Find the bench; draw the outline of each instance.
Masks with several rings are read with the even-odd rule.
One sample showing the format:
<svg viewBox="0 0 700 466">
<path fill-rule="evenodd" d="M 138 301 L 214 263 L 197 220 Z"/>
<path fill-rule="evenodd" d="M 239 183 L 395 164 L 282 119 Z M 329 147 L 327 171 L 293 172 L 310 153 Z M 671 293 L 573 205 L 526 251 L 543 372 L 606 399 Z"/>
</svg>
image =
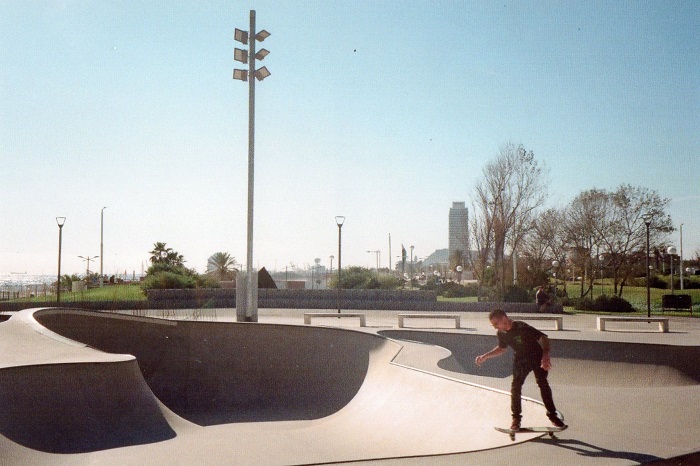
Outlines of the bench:
<svg viewBox="0 0 700 466">
<path fill-rule="evenodd" d="M 398 324 L 399 328 L 404 328 L 404 320 L 407 318 L 434 319 L 454 319 L 455 323 L 455 328 L 460 328 L 460 324 L 461 320 L 459 315 L 447 314 L 440 314 L 430 313 L 420 314 L 413 313 L 409 314 L 398 314 Z"/>
<path fill-rule="evenodd" d="M 324 317 L 331 318 L 329 317 L 340 318 L 346 318 L 351 317 L 360 319 L 360 327 L 366 327 L 366 318 L 364 313 L 304 313 L 304 324 L 309 325 L 312 317 Z"/>
<path fill-rule="evenodd" d="M 654 322 L 659 324 L 659 331 L 666 334 L 669 330 L 668 318 L 658 317 L 609 317 L 597 317 L 597 329 L 600 331 L 605 331 L 605 326 L 606 322 L 643 322 L 650 323 Z"/>
<path fill-rule="evenodd" d="M 680 310 L 689 311 L 692 317 L 692 299 L 690 295 L 686 294 L 667 294 L 662 296 L 662 312 L 669 310 Z"/>
<path fill-rule="evenodd" d="M 563 330 L 563 316 L 547 315 L 516 315 L 514 314 L 511 316 L 513 320 L 530 321 L 536 320 L 540 321 L 549 320 L 554 321 L 555 325 L 555 330 Z"/>
</svg>

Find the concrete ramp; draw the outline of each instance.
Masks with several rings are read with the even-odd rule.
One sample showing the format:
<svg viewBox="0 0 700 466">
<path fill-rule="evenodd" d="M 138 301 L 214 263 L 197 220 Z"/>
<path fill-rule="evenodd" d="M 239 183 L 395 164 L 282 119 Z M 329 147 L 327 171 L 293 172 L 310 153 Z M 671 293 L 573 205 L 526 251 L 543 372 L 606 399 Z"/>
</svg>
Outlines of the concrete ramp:
<svg viewBox="0 0 700 466">
<path fill-rule="evenodd" d="M 177 322 L 74 310 L 43 310 L 17 316 L 31 322 L 30 315 L 46 331 L 11 320 L 0 327 L 0 342 L 5 328 L 13 328 L 12 340 L 33 339 L 34 359 L 46 362 L 48 353 L 63 354 L 68 363 L 45 366 L 31 364 L 32 355 L 25 354 L 21 365 L 9 364 L 1 370 L 2 398 L 9 397 L 18 403 L 2 422 L 0 445 L 13 454 L 18 464 L 37 462 L 112 464 L 308 464 L 458 453 L 512 445 L 510 438 L 495 431 L 492 426 L 508 424 L 509 394 L 402 366 L 394 362 L 404 345 L 377 335 L 334 328 L 242 323 Z M 547 423 L 543 406 L 530 399 L 524 403 L 524 415 L 534 423 Z M 32 413 L 48 414 L 54 406 L 50 428 Z M 518 443 L 539 436 L 531 434 L 518 436 Z M 28 414 L 22 423 L 17 423 L 22 413 Z M 135 354 L 137 363 L 123 353 Z"/>
</svg>

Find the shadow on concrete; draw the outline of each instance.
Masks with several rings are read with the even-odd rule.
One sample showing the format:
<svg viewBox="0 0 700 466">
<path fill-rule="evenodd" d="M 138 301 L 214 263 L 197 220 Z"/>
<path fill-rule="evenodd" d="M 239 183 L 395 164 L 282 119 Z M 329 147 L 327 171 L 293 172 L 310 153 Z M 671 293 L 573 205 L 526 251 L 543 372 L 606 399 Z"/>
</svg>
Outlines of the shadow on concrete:
<svg viewBox="0 0 700 466">
<path fill-rule="evenodd" d="M 657 456 L 641 453 L 611 450 L 603 448 L 584 442 L 578 440 L 564 439 L 533 439 L 531 442 L 545 444 L 549 446 L 554 446 L 573 451 L 583 457 L 605 459 L 619 459 L 631 461 L 640 464 L 647 463 L 661 459 Z"/>
<path fill-rule="evenodd" d="M 113 363 L 55 364 L 4 368 L 0 372 L 0 398 L 2 405 L 0 412 L 0 434 L 25 447 L 40 451 L 54 453 L 80 453 L 157 442 L 174 438 L 175 433 L 165 419 L 159 405 L 141 377 L 136 361 L 132 359 Z M 111 395 L 95 398 L 90 395 L 100 391 Z"/>
</svg>

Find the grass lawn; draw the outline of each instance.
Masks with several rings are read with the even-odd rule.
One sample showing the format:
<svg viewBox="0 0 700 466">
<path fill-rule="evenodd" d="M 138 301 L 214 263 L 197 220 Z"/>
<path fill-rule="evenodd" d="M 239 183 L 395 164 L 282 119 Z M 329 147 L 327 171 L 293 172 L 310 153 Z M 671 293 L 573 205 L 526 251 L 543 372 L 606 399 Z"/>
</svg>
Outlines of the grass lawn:
<svg viewBox="0 0 700 466">
<path fill-rule="evenodd" d="M 646 287 L 636 287 L 626 286 L 623 290 L 623 298 L 632 304 L 636 311 L 630 315 L 646 315 L 647 310 L 646 303 Z M 662 295 L 671 294 L 671 289 L 662 289 L 650 288 L 650 295 L 651 313 L 661 315 L 661 305 Z M 596 281 L 591 298 L 594 299 L 602 295 L 613 296 L 613 291 L 612 281 L 607 279 L 602 282 L 602 288 L 600 281 Z M 686 289 L 682 290 L 675 289 L 674 294 L 687 294 L 691 296 L 693 304 L 693 316 L 700 316 L 700 289 Z M 566 283 L 566 289 L 569 297 L 574 298 L 580 296 L 580 282 L 575 282 L 571 281 Z M 477 297 L 449 298 L 438 296 L 438 301 L 445 302 L 477 302 Z M 672 311 L 663 313 L 666 315 L 688 316 L 691 314 L 687 311 L 679 312 Z M 567 306 L 564 311 L 575 313 L 583 313 L 583 311 L 576 310 L 572 307 Z M 559 282 L 558 289 L 560 292 L 564 285 L 563 282 Z M 699 281 L 692 277 L 694 282 Z M 686 284 L 691 281 L 687 278 Z"/>
<path fill-rule="evenodd" d="M 91 288 L 85 291 L 75 292 L 61 292 L 61 301 L 66 302 L 89 301 L 144 301 L 147 299 L 145 295 L 138 284 L 130 284 L 126 285 L 106 285 L 102 288 Z M 11 300 L 8 302 L 53 303 L 56 301 L 56 296 L 53 294 L 42 294 L 34 297 Z"/>
</svg>

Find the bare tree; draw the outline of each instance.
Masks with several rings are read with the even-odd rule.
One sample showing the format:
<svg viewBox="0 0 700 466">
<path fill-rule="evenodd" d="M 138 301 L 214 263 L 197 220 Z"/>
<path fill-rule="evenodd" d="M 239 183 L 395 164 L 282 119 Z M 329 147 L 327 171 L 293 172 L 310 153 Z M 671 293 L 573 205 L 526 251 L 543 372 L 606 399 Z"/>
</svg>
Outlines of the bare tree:
<svg viewBox="0 0 700 466">
<path fill-rule="evenodd" d="M 473 212 L 471 228 L 473 240 L 478 252 L 476 260 L 475 272 L 483 271 L 487 262 L 493 257 L 494 280 L 498 294 L 502 295 L 505 285 L 505 275 L 504 258 L 507 248 L 514 252 L 534 223 L 536 210 L 543 205 L 546 195 L 546 181 L 544 177 L 544 168 L 539 165 L 532 151 L 528 151 L 522 146 L 509 143 L 501 148 L 499 154 L 494 161 L 486 165 L 483 170 L 483 179 L 475 185 L 473 201 Z"/>
<path fill-rule="evenodd" d="M 643 216 L 649 214 L 652 218 L 650 230 L 650 243 L 655 244 L 662 242 L 667 235 L 674 230 L 670 217 L 665 211 L 670 201 L 660 197 L 656 191 L 647 188 L 628 185 L 621 185 L 616 191 L 602 195 L 596 195 L 596 208 L 600 209 L 595 225 L 595 237 L 613 274 L 614 293 L 621 296 L 626 282 L 640 268 L 640 261 L 634 258 L 646 255 L 646 229 Z"/>
<path fill-rule="evenodd" d="M 595 260 L 599 254 L 593 250 L 598 248 L 600 243 L 598 239 L 599 230 L 595 227 L 602 222 L 602 216 L 605 212 L 607 193 L 598 189 L 593 189 L 581 193 L 570 203 L 566 210 L 563 225 L 567 242 L 572 252 L 569 259 L 570 265 L 581 271 L 580 298 L 592 293 L 595 275 Z"/>
</svg>

